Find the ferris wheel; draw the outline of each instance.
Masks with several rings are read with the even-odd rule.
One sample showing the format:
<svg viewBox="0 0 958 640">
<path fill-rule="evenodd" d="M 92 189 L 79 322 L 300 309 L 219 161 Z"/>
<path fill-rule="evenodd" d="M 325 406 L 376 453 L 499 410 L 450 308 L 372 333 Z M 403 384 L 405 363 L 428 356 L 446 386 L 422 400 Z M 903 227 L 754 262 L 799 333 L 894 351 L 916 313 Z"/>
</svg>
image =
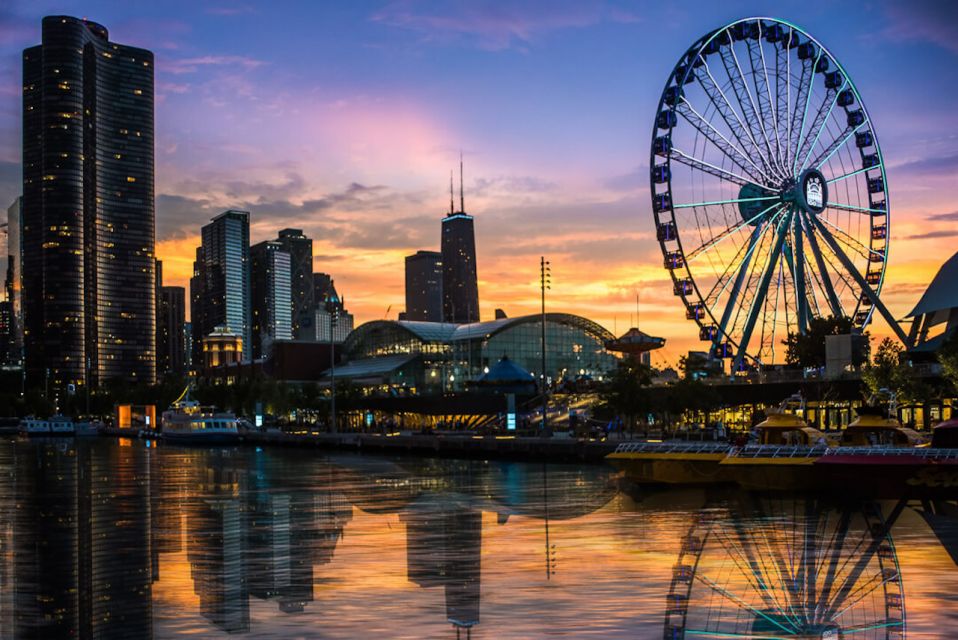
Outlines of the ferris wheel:
<svg viewBox="0 0 958 640">
<path fill-rule="evenodd" d="M 664 637 L 668 640 L 687 638 L 748 638 L 757 639 L 796 638 L 894 640 L 905 638 L 905 604 L 897 553 L 889 531 L 898 511 L 884 518 L 878 502 L 838 505 L 814 499 L 771 499 L 745 495 L 701 510 L 683 540 L 679 556 L 673 570 L 665 613 Z"/>
<path fill-rule="evenodd" d="M 662 94 L 654 124 L 650 162 L 652 203 L 657 236 L 675 293 L 684 302 L 687 318 L 698 322 L 700 339 L 709 342 L 712 356 L 733 359 L 733 368 L 781 363 L 788 333 L 805 333 L 812 317 L 849 317 L 857 330 L 868 325 L 876 308 L 905 342 L 905 335 L 879 299 L 888 257 L 889 239 L 889 204 L 884 162 L 873 123 L 850 76 L 830 52 L 801 28 L 773 18 L 747 18 L 716 29 L 695 42 L 675 65 Z"/>
</svg>

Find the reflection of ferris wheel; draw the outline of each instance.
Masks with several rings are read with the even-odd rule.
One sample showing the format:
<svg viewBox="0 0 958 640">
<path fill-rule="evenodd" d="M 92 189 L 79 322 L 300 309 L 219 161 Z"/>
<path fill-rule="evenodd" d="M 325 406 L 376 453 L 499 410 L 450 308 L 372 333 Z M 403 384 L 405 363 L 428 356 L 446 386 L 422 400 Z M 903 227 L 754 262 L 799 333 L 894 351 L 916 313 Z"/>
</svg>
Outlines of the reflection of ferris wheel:
<svg viewBox="0 0 958 640">
<path fill-rule="evenodd" d="M 677 62 L 661 97 L 654 127 L 651 155 L 651 189 L 657 234 L 676 294 L 684 300 L 687 317 L 699 323 L 701 339 L 711 342 L 713 356 L 732 358 L 737 370 L 746 362 L 770 364 L 781 361 L 781 344 L 789 332 L 804 332 L 813 317 L 848 317 L 859 330 L 868 324 L 875 308 L 900 332 L 878 297 L 883 280 L 888 248 L 888 202 L 884 164 L 874 127 L 854 83 L 832 54 L 804 31 L 780 20 L 750 17 L 722 27 L 699 39 Z"/>
<path fill-rule="evenodd" d="M 860 638 L 872 640 L 903 639 L 905 631 L 904 599 L 895 547 L 877 502 L 841 507 L 808 498 L 803 500 L 754 500 L 702 511 L 685 537 L 673 574 L 667 602 L 664 637 L 673 640 L 684 638 Z"/>
</svg>

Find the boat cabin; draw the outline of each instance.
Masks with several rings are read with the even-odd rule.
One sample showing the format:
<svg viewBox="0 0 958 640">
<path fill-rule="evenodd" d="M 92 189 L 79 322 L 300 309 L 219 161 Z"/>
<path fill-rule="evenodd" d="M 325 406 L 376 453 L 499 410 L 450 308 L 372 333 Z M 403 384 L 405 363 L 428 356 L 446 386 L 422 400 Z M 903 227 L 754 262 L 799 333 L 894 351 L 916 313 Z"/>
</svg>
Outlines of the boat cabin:
<svg viewBox="0 0 958 640">
<path fill-rule="evenodd" d="M 913 429 L 903 427 L 896 419 L 887 417 L 885 410 L 880 407 L 865 407 L 858 408 L 858 416 L 846 429 L 842 436 L 841 445 L 846 446 L 860 446 L 913 447 L 926 443 L 926 439 Z"/>
<path fill-rule="evenodd" d="M 934 427 L 931 443 L 931 448 L 958 448 L 958 419 L 953 419 L 940 423 Z"/>
</svg>

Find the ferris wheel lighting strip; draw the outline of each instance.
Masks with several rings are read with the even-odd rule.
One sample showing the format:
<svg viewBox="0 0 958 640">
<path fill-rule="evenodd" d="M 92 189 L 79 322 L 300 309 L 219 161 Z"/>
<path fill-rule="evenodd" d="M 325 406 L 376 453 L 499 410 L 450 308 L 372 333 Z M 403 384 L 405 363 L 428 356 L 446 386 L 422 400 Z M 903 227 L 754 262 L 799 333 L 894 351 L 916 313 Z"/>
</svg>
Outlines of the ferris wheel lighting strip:
<svg viewBox="0 0 958 640">
<path fill-rule="evenodd" d="M 864 126 L 870 122 L 866 114 L 863 122 L 856 127 L 850 130 L 840 143 L 834 146 L 834 148 L 830 151 L 826 157 L 821 160 L 816 159 L 815 164 L 816 169 L 821 170 L 821 168 L 838 150 L 844 146 L 848 139 Z"/>
<path fill-rule="evenodd" d="M 843 91 L 849 80 L 845 79 L 840 87 L 835 93 L 825 117 L 821 122 L 814 140 L 809 148 L 799 169 L 793 176 L 797 178 L 800 173 L 805 169 L 813 151 L 818 142 L 828 120 L 830 118 L 838 99 L 839 94 Z"/>
<path fill-rule="evenodd" d="M 805 106 L 802 114 L 801 127 L 797 141 L 796 150 L 796 154 L 793 160 L 792 167 L 793 174 L 797 175 L 795 169 L 800 151 L 802 146 L 802 142 L 805 136 L 805 124 L 811 97 L 813 85 L 815 77 L 815 70 L 818 66 L 822 53 L 823 49 L 820 47 L 815 60 L 811 68 L 812 71 L 808 80 L 808 86 L 806 92 Z"/>
<path fill-rule="evenodd" d="M 690 155 L 677 148 L 673 148 L 671 153 L 680 155 L 682 158 L 674 158 L 679 162 L 683 163 L 692 168 L 698 168 L 683 162 L 682 157 L 696 163 L 703 165 L 732 177 L 743 182 L 743 184 L 752 183 L 770 190 L 774 190 L 774 188 L 766 184 L 756 182 L 755 179 L 747 178 Z"/>
<path fill-rule="evenodd" d="M 747 202 L 752 202 L 774 200 L 779 200 L 781 197 L 777 196 L 768 196 L 717 201 L 710 201 L 698 203 L 684 204 L 677 204 L 673 205 L 673 209 L 699 207 L 740 203 Z"/>
<path fill-rule="evenodd" d="M 828 179 L 825 181 L 829 184 L 841 181 L 870 170 L 878 169 L 880 167 L 878 165 L 870 167 L 866 167 L 844 175 L 834 178 Z"/>
<path fill-rule="evenodd" d="M 884 210 L 856 206 L 843 203 L 833 202 L 826 203 L 826 207 L 841 210 L 847 210 L 865 213 L 887 214 L 888 213 Z"/>
<path fill-rule="evenodd" d="M 839 227 L 833 223 L 824 218 L 820 218 L 824 223 L 829 225 L 840 233 L 845 237 L 859 245 L 862 249 L 867 251 L 876 255 L 882 256 L 884 255 L 882 252 L 876 251 L 864 245 L 853 238 L 844 230 Z"/>
</svg>

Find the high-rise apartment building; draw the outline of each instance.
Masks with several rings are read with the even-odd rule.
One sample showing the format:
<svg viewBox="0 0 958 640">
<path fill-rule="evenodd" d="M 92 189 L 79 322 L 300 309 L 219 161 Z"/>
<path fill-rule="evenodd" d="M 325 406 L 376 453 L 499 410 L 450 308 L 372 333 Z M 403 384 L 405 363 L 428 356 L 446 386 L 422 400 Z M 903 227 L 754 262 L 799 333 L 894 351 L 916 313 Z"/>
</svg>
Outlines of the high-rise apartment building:
<svg viewBox="0 0 958 640">
<path fill-rule="evenodd" d="M 202 244 L 197 250 L 193 276 L 190 281 L 191 315 L 193 334 L 193 362 L 195 367 L 203 362 L 202 351 L 202 340 L 220 326 L 240 337 L 242 344 L 242 360 L 249 360 L 251 356 L 251 296 L 249 258 L 249 211 L 228 210 L 214 218 L 202 228 Z"/>
<path fill-rule="evenodd" d="M 454 211 L 452 200 L 450 204 L 450 213 L 442 221 L 441 251 L 442 271 L 443 321 L 456 324 L 478 322 L 480 318 L 476 260 L 476 249 L 473 217 L 465 213 L 462 179 L 462 166 L 460 163 L 460 211 Z"/>
<path fill-rule="evenodd" d="M 415 321 L 443 322 L 443 312 L 442 281 L 443 277 L 442 256 L 440 252 L 419 250 L 416 254 L 405 257 L 405 319 Z"/>
<path fill-rule="evenodd" d="M 304 235 L 302 230 L 289 228 L 279 231 L 277 241 L 290 258 L 290 283 L 292 318 L 292 334 L 298 339 L 311 340 L 314 332 L 313 323 L 313 312 L 315 307 L 314 290 L 312 278 L 313 266 L 312 240 Z"/>
<path fill-rule="evenodd" d="M 22 298 L 21 222 L 22 197 L 17 197 L 7 210 L 7 244 L 1 249 L 7 254 L 6 271 L 4 278 L 4 288 L 6 299 L 9 304 L 9 322 L 5 364 L 16 366 L 22 364 L 23 334 Z"/>
<path fill-rule="evenodd" d="M 185 328 L 185 288 L 177 286 L 162 286 L 159 291 L 159 310 L 157 324 L 158 345 L 157 350 L 157 376 L 170 375 L 182 376 L 186 370 L 185 349 L 186 345 Z"/>
<path fill-rule="evenodd" d="M 47 379 L 53 387 L 112 379 L 155 381 L 154 184 L 154 90 L 153 55 L 150 51 L 111 42 L 106 28 L 90 21 L 65 16 L 48 16 L 42 21 L 42 43 L 23 51 L 23 141 L 22 262 L 24 349 L 28 377 L 37 382 Z"/>
<path fill-rule="evenodd" d="M 277 241 L 264 241 L 252 246 L 250 250 L 251 273 L 252 315 L 252 357 L 256 359 L 270 357 L 273 341 L 292 339 L 292 312 L 290 282 L 291 263 L 289 254 L 283 250 L 283 244 Z"/>
</svg>

